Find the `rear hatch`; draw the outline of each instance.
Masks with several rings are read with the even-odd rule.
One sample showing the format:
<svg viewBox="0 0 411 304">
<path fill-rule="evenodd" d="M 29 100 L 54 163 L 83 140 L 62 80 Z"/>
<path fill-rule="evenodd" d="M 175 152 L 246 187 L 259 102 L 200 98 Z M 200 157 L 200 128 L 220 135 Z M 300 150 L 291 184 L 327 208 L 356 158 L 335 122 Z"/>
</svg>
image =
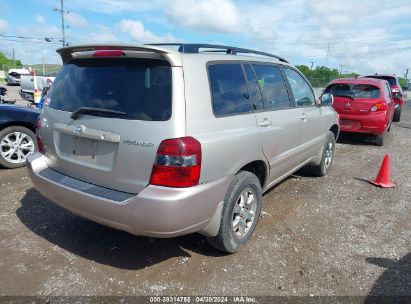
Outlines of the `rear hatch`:
<svg viewBox="0 0 411 304">
<path fill-rule="evenodd" d="M 177 120 L 172 113 L 172 82 L 173 74 L 181 74 L 181 67 L 171 67 L 167 60 L 129 57 L 122 58 L 104 57 L 75 58 L 67 61 L 57 76 L 48 95 L 42 119 L 41 135 L 44 141 L 46 161 L 49 167 L 59 172 L 77 179 L 108 188 L 131 193 L 137 193 L 149 184 L 150 177 L 158 146 L 163 139 L 185 136 L 177 125 L 185 125 L 184 120 Z"/>
<path fill-rule="evenodd" d="M 339 83 L 337 84 L 332 84 L 326 88 L 325 92 L 330 93 L 334 95 L 334 101 L 333 106 L 338 113 L 343 114 L 366 115 L 371 114 L 371 109 L 375 104 L 379 102 L 383 102 L 381 95 L 380 89 L 375 86 L 367 84 L 345 84 Z"/>
</svg>

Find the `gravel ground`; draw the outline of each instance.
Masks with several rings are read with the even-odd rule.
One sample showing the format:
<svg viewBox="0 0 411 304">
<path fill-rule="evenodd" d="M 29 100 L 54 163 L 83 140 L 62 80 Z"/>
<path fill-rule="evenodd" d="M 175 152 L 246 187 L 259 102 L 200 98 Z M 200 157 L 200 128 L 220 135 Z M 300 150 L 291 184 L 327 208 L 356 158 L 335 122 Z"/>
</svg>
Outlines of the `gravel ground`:
<svg viewBox="0 0 411 304">
<path fill-rule="evenodd" d="M 192 235 L 171 239 L 154 239 L 135 236 L 108 228 L 77 217 L 48 201 L 33 188 L 25 168 L 13 170 L 0 169 L 0 295 L 166 295 L 269 295 L 324 296 L 411 295 L 411 153 L 411 108 L 408 100 L 403 111 L 402 122 L 394 123 L 384 148 L 373 146 L 368 138 L 363 136 L 342 136 L 337 145 L 334 166 L 328 177 L 314 178 L 299 171 L 264 195 L 262 215 L 252 240 L 242 251 L 232 255 L 225 255 L 211 248 L 201 235 Z M 391 154 L 391 174 L 397 187 L 393 189 L 376 188 L 363 180 L 375 178 L 385 153 Z"/>
</svg>

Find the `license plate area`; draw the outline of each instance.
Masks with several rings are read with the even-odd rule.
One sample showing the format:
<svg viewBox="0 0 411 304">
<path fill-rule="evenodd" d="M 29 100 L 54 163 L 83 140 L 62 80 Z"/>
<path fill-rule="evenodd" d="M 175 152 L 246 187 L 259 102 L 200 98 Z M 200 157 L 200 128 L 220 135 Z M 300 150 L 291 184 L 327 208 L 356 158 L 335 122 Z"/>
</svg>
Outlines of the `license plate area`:
<svg viewBox="0 0 411 304">
<path fill-rule="evenodd" d="M 75 159 L 83 161 L 88 162 L 96 163 L 96 156 L 98 151 L 98 147 L 99 143 L 95 140 L 92 140 L 83 138 L 75 137 L 74 139 L 75 143 L 73 151 L 73 156 Z"/>
<path fill-rule="evenodd" d="M 69 135 L 61 132 L 55 132 L 56 151 L 59 157 L 69 162 L 97 168 L 110 171 L 113 166 L 114 161 L 118 146 L 118 143 L 109 142 Z"/>
<path fill-rule="evenodd" d="M 360 129 L 361 127 L 361 123 L 357 121 L 351 120 L 341 119 L 340 121 L 340 125 L 345 128 L 348 129 Z"/>
</svg>

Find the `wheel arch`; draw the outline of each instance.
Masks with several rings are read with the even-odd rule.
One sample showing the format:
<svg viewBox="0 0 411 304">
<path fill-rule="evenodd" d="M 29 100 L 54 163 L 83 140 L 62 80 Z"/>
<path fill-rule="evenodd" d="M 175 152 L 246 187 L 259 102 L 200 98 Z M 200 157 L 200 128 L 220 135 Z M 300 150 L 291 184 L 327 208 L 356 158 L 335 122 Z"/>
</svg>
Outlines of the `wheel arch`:
<svg viewBox="0 0 411 304">
<path fill-rule="evenodd" d="M 247 171 L 256 175 L 260 182 L 261 186 L 263 190 L 267 180 L 268 170 L 267 165 L 264 161 L 260 160 L 256 160 L 251 162 L 250 162 L 243 166 L 237 173 L 241 171 Z"/>
<path fill-rule="evenodd" d="M 28 122 L 22 121 L 9 121 L 11 122 L 6 122 L 0 125 L 0 131 L 8 127 L 24 127 L 30 130 L 34 133 L 36 133 L 35 130 L 36 132 L 34 125 Z"/>
<path fill-rule="evenodd" d="M 337 141 L 339 134 L 339 126 L 336 124 L 335 124 L 328 130 L 331 131 L 334 135 L 336 141 Z"/>
</svg>

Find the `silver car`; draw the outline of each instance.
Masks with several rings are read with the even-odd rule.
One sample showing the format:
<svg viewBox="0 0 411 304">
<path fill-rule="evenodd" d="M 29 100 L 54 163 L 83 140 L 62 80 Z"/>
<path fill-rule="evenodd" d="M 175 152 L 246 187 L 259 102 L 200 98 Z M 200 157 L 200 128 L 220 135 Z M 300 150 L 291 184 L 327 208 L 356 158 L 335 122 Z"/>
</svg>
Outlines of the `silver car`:
<svg viewBox="0 0 411 304">
<path fill-rule="evenodd" d="M 339 133 L 337 114 L 330 106 L 333 100 L 332 95 L 324 94 L 321 101 L 316 100 L 311 86 L 301 73 L 281 57 L 251 50 L 216 45 L 186 44 L 162 45 L 89 45 L 66 47 L 58 50 L 64 64 L 52 85 L 39 120 L 37 133 L 40 152 L 28 157 L 28 166 L 31 179 L 37 189 L 50 200 L 78 215 L 99 223 L 138 235 L 166 238 L 198 232 L 206 236 L 212 246 L 227 252 L 236 252 L 252 237 L 260 213 L 263 193 L 301 167 L 308 166 L 315 175 L 325 176 L 332 165 L 336 139 Z"/>
</svg>

